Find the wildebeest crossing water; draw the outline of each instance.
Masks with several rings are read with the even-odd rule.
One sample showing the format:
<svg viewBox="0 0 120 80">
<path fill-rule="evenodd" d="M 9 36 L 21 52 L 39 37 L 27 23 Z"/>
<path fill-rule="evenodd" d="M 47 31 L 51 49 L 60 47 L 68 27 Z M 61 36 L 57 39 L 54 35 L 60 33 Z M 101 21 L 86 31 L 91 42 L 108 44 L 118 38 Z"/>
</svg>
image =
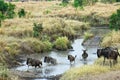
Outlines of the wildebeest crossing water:
<svg viewBox="0 0 120 80">
<path fill-rule="evenodd" d="M 74 50 L 62 51 L 52 51 L 48 53 L 38 54 L 31 55 L 30 57 L 37 59 L 41 61 L 42 61 L 42 67 L 40 68 L 36 68 L 36 71 L 35 68 L 30 66 L 28 70 L 28 66 L 26 64 L 26 60 L 23 64 L 25 65 L 16 68 L 14 69 L 21 71 L 29 71 L 29 72 L 34 74 L 34 78 L 31 79 L 34 80 L 49 80 L 49 78 L 54 77 L 54 76 L 62 74 L 69 69 L 73 67 L 78 67 L 84 65 L 94 64 L 92 63 L 96 60 L 94 59 L 97 59 L 97 54 L 96 56 L 97 48 L 99 48 L 95 46 L 89 47 L 87 47 L 87 49 L 86 53 L 87 52 L 89 56 L 87 58 L 85 61 L 83 60 L 81 54 L 82 56 L 83 51 L 81 50 L 86 49 L 86 47 L 82 46 L 81 44 L 83 41 L 83 39 L 76 39 L 73 43 L 72 45 Z M 56 59 L 57 63 L 56 65 L 51 64 L 47 63 L 44 63 L 44 57 L 46 56 L 50 56 Z M 68 55 L 72 55 L 74 56 L 78 55 L 77 56 L 75 60 L 75 64 L 73 61 L 70 66 L 70 61 L 68 59 Z"/>
</svg>

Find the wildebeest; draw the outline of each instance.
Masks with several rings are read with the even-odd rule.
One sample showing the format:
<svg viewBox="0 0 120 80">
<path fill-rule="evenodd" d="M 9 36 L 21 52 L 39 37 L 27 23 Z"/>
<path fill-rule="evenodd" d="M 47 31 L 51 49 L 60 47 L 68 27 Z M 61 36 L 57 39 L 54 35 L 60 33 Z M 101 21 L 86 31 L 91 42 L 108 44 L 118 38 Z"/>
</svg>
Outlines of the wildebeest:
<svg viewBox="0 0 120 80">
<path fill-rule="evenodd" d="M 44 58 L 44 62 L 53 64 L 53 65 L 57 64 L 57 60 L 56 59 L 49 56 L 45 56 Z"/>
<path fill-rule="evenodd" d="M 77 56 L 76 54 L 75 57 L 71 55 L 68 55 L 68 59 L 70 62 L 70 63 L 74 61 L 75 63 L 75 59 Z"/>
<path fill-rule="evenodd" d="M 85 60 L 87 59 L 88 55 L 87 51 L 86 53 L 87 50 L 83 50 L 82 58 Z"/>
<path fill-rule="evenodd" d="M 35 66 L 35 69 L 38 65 L 39 69 L 42 65 L 42 62 L 40 60 L 29 58 L 27 58 L 26 64 L 29 66 L 27 67 L 31 66 Z"/>
<path fill-rule="evenodd" d="M 110 64 L 111 67 L 112 65 L 111 59 L 112 61 L 113 59 L 113 64 L 116 64 L 117 62 L 117 58 L 119 54 L 120 57 L 120 55 L 117 48 L 109 47 L 105 47 L 107 48 L 97 49 L 97 55 L 99 59 L 102 55 L 104 57 L 103 66 L 105 62 L 106 57 L 108 60 L 109 58 Z"/>
</svg>

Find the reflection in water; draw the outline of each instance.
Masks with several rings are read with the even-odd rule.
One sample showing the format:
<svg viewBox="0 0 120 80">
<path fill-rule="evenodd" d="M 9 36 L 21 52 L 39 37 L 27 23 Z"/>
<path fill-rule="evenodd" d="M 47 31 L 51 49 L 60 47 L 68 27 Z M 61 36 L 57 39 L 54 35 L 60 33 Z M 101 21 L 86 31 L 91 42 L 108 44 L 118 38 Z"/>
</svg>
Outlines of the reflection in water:
<svg viewBox="0 0 120 80">
<path fill-rule="evenodd" d="M 83 40 L 84 39 L 78 39 L 74 41 L 72 45 L 73 46 L 73 50 L 71 51 L 72 50 L 68 51 L 51 51 L 50 53 L 46 53 L 42 54 L 42 56 L 38 54 L 32 55 L 32 57 L 38 59 L 42 59 L 40 60 L 44 63 L 43 64 L 42 68 L 37 68 L 37 74 L 35 74 L 41 76 L 39 77 L 44 77 L 55 76 L 61 74 L 62 74 L 69 69 L 73 67 L 76 67 L 89 64 L 93 64 L 94 60 L 97 58 L 96 53 L 97 48 L 96 46 L 94 47 L 87 47 L 88 58 L 87 57 L 86 61 L 82 60 L 82 55 L 81 57 L 82 53 L 82 50 L 86 48 L 85 46 L 84 48 L 81 44 Z M 58 63 L 57 65 L 53 65 L 45 63 L 44 62 L 43 60 L 46 55 L 53 57 L 56 59 L 57 59 L 57 63 Z M 28 71 L 33 72 L 34 67 L 30 67 L 29 70 L 27 66 L 25 63 L 26 62 L 22 63 L 26 65 L 15 68 L 18 70 L 25 71 L 30 70 Z M 77 55 L 75 62 L 75 63 L 70 64 L 69 60 L 67 58 L 68 54 L 70 54 L 74 56 Z M 47 79 L 33 79 L 36 80 L 49 80 Z"/>
</svg>

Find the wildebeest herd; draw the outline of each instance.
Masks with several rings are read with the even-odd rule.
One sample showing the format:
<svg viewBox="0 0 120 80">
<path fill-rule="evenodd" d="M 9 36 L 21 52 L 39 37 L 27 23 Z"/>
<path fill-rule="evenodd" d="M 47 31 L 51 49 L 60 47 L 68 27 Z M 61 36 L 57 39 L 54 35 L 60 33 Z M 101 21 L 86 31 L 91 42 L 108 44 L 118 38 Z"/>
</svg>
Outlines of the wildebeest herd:
<svg viewBox="0 0 120 80">
<path fill-rule="evenodd" d="M 42 61 L 35 59 L 31 58 L 27 58 L 26 65 L 27 63 L 28 67 L 30 66 L 34 66 L 35 68 L 38 67 L 40 68 L 42 65 Z M 44 59 L 44 63 L 47 63 L 55 65 L 57 64 L 57 60 L 54 58 L 50 56 L 45 56 Z M 67 58 L 70 62 L 70 65 L 73 61 L 75 64 L 75 60 L 77 56 L 77 55 L 74 56 L 69 54 L 67 57 Z M 87 50 L 83 50 L 83 52 L 82 56 L 85 61 L 88 56 L 87 52 L 85 51 Z"/>
<path fill-rule="evenodd" d="M 119 55 L 120 57 L 120 55 L 117 48 L 110 47 L 107 47 L 103 48 L 97 49 L 97 56 L 98 58 L 103 57 L 104 57 L 103 64 L 104 65 L 105 64 L 105 60 L 108 59 L 109 59 L 110 65 L 111 66 L 117 63 L 117 59 Z M 28 58 L 27 57 L 26 65 L 27 63 L 28 67 L 30 66 L 34 66 L 36 69 L 37 66 L 40 67 L 42 66 L 42 61 L 36 59 Z M 47 63 L 55 65 L 57 64 L 57 60 L 54 58 L 49 56 L 45 56 L 44 59 L 44 63 Z M 69 54 L 67 57 L 67 58 L 70 62 L 70 64 L 73 62 L 75 62 L 75 60 L 77 56 L 77 55 L 74 56 Z M 83 52 L 81 56 L 82 56 L 83 60 L 86 60 L 88 56 L 88 53 L 86 51 L 88 50 L 83 50 Z M 110 61 L 113 60 L 113 63 Z"/>
<path fill-rule="evenodd" d="M 38 60 L 39 59 L 27 58 L 26 65 L 27 63 L 28 67 L 30 66 L 34 66 L 36 68 L 38 65 L 39 69 L 42 65 L 42 61 Z M 57 62 L 56 59 L 53 58 L 49 56 L 45 56 L 44 59 L 45 64 L 46 63 L 50 63 L 54 65 L 58 63 Z"/>
</svg>

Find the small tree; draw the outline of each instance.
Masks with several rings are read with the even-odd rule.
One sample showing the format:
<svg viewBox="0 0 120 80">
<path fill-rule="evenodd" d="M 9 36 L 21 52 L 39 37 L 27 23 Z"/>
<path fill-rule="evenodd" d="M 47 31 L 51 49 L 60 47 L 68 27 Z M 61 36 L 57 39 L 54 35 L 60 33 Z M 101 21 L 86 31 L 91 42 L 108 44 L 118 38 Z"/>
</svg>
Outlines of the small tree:
<svg viewBox="0 0 120 80">
<path fill-rule="evenodd" d="M 74 7 L 76 7 L 76 8 L 80 6 L 83 6 L 83 0 L 74 0 Z"/>
<path fill-rule="evenodd" d="M 10 3 L 8 5 L 8 10 L 7 8 L 6 14 L 7 18 L 14 18 L 15 14 L 14 9 L 15 9 L 15 5 L 14 5 Z"/>
<path fill-rule="evenodd" d="M 34 33 L 33 32 L 34 36 L 35 37 L 39 37 L 43 29 L 43 27 L 41 23 L 39 24 L 34 23 L 34 25 L 33 29 Z"/>
<path fill-rule="evenodd" d="M 5 3 L 4 0 L 0 0 L 0 25 L 1 27 L 1 23 L 4 19 L 9 18 L 13 18 L 15 14 L 14 9 L 15 9 L 15 5 L 14 5 L 10 3 Z"/>
<path fill-rule="evenodd" d="M 20 17 L 25 17 L 26 13 L 24 9 L 20 9 L 18 12 L 19 17 L 22 18 Z"/>
<path fill-rule="evenodd" d="M 120 28 L 120 8 L 119 10 L 118 8 L 117 13 L 112 14 L 110 17 L 109 25 L 110 29 L 112 29 L 119 30 Z"/>
</svg>

